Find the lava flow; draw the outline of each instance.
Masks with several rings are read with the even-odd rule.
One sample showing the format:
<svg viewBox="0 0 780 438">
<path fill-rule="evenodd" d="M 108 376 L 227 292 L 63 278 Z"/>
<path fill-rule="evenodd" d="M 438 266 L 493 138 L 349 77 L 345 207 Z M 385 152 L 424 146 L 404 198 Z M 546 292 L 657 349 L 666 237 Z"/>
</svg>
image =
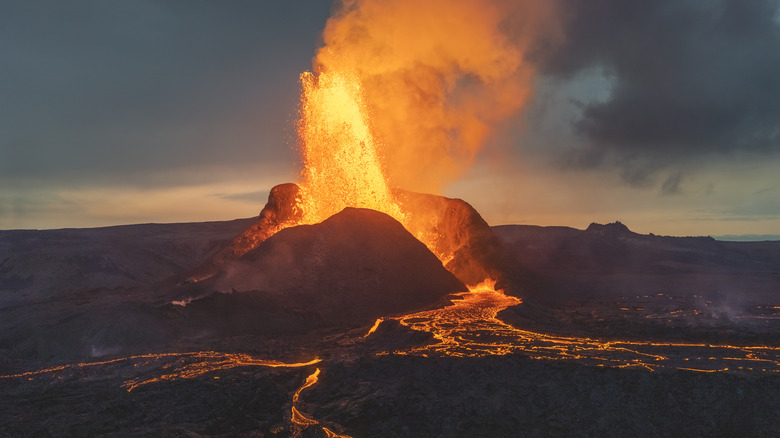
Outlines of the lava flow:
<svg viewBox="0 0 780 438">
<path fill-rule="evenodd" d="M 134 371 L 138 376 L 125 381 L 123 385 L 129 392 L 141 386 L 160 381 L 171 381 L 196 378 L 213 371 L 226 370 L 239 367 L 251 367 L 294 368 L 310 366 L 320 362 L 319 357 L 304 363 L 287 363 L 274 360 L 259 359 L 246 354 L 236 353 L 222 353 L 214 351 L 199 351 L 195 352 L 146 354 L 115 358 L 106 361 L 84 362 L 65 365 L 21 373 L 6 375 L 0 375 L 0 379 L 6 379 L 46 377 L 61 379 L 66 376 L 81 375 L 93 368 L 96 373 L 106 374 L 110 367 L 121 367 L 132 366 Z M 159 370 L 170 370 L 165 372 Z"/>
<path fill-rule="evenodd" d="M 306 416 L 299 411 L 296 406 L 299 402 L 300 393 L 307 388 L 311 387 L 318 382 L 318 377 L 321 369 L 317 368 L 314 373 L 313 373 L 307 377 L 303 385 L 297 389 L 293 396 L 291 411 L 291 422 L 293 426 L 293 435 L 298 437 L 303 430 L 311 426 L 318 425 L 318 421 Z M 321 427 L 327 438 L 351 438 L 350 436 L 338 434 L 326 427 L 322 426 Z"/>
<path fill-rule="evenodd" d="M 420 355 L 439 354 L 458 357 L 523 353 L 535 358 L 553 360 L 570 360 L 592 365 L 645 368 L 652 371 L 661 368 L 686 369 L 707 372 L 715 371 L 780 372 L 779 349 L 771 347 L 605 340 L 582 337 L 556 336 L 517 329 L 496 318 L 499 311 L 522 302 L 494 288 L 495 282 L 488 280 L 471 288 L 449 307 L 397 317 L 400 323 L 413 329 L 431 333 L 438 343 L 395 353 Z M 349 206 L 375 209 L 386 213 L 398 220 L 409 230 L 415 230 L 414 218 L 424 215 L 422 211 L 406 211 L 395 199 L 383 166 L 383 158 L 379 151 L 380 140 L 374 136 L 360 75 L 347 68 L 333 68 L 340 63 L 329 64 L 329 70 L 322 66 L 317 73 L 302 74 L 303 91 L 301 112 L 298 127 L 304 166 L 300 185 L 302 199 L 297 200 L 301 215 L 300 223 L 317 223 Z M 441 236 L 415 232 L 416 237 L 424 243 L 446 264 L 452 255 L 435 252 L 436 242 Z M 370 335 L 382 323 L 380 318 L 366 336 Z M 426 205 L 416 205 L 417 209 L 425 209 Z"/>
<path fill-rule="evenodd" d="M 515 328 L 497 318 L 497 313 L 509 306 L 521 303 L 519 299 L 505 295 L 503 291 L 494 289 L 495 282 L 489 280 L 471 288 L 451 305 L 443 308 L 396 317 L 400 323 L 414 330 L 431 333 L 438 342 L 430 345 L 392 352 L 404 355 L 471 357 L 517 353 L 544 360 L 567 360 L 590 365 L 626 368 L 631 367 L 642 368 L 653 371 L 663 368 L 681 369 L 704 372 L 718 371 L 780 373 L 780 348 L 763 346 L 746 346 L 640 341 L 605 340 L 582 337 L 549 335 Z M 366 336 L 374 332 L 383 320 L 378 320 Z"/>
</svg>

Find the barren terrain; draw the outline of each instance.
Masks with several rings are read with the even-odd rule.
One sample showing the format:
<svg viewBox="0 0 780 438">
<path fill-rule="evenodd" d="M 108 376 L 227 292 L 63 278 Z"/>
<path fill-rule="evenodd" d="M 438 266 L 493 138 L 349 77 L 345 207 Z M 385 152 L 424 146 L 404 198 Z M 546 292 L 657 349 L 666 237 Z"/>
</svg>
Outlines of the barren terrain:
<svg viewBox="0 0 780 438">
<path fill-rule="evenodd" d="M 779 338 L 780 242 L 723 243 L 706 237 L 678 238 L 634 234 L 621 224 L 593 225 L 586 230 L 521 226 L 492 227 L 503 244 L 499 287 L 523 301 L 506 308 L 494 304 L 515 298 L 486 294 L 478 306 L 474 291 L 462 296 L 462 285 L 429 259 L 424 247 L 383 217 L 359 213 L 334 220 L 333 229 L 307 228 L 277 234 L 241 263 L 260 263 L 268 277 L 254 279 L 233 291 L 220 291 L 219 276 L 204 283 L 180 283 L 251 224 L 253 219 L 203 224 L 139 225 L 98 229 L 0 232 L 0 434 L 11 436 L 325 436 L 330 433 L 358 436 L 769 436 L 780 434 L 780 375 Z M 398 259 L 388 254 L 373 260 L 373 245 L 400 250 Z M 437 276 L 441 278 L 412 294 L 409 287 Z M 289 270 L 308 264 L 317 268 L 304 275 Z M 318 250 L 297 252 L 313 242 L 321 245 Z M 284 291 L 267 285 L 291 281 Z M 349 236 L 361 245 L 348 249 Z M 303 390 L 308 375 L 317 381 Z M 368 335 L 375 317 L 384 317 Z M 326 275 L 336 265 L 340 275 Z"/>
</svg>

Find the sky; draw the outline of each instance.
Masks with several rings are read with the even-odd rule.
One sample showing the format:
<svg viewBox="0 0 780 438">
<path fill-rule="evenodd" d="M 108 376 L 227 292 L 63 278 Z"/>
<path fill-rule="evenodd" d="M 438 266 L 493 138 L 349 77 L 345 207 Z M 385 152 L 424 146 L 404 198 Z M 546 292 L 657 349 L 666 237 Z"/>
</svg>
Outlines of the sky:
<svg viewBox="0 0 780 438">
<path fill-rule="evenodd" d="M 153 222 L 189 222 L 257 216 L 273 185 L 297 180 L 299 159 L 295 147 L 295 120 L 300 91 L 299 74 L 312 68 L 312 59 L 323 44 L 322 31 L 334 8 L 330 1 L 84 0 L 0 0 L 0 229 L 86 227 Z M 532 91 L 525 105 L 499 124 L 468 170 L 439 194 L 468 200 L 491 224 L 561 225 L 584 229 L 590 222 L 622 222 L 635 232 L 671 235 L 780 235 L 780 4 L 776 1 L 703 0 L 599 1 L 555 0 L 555 37 L 531 41 L 523 61 L 533 67 Z M 520 34 L 513 21 L 500 30 L 508 35 Z M 507 5 L 533 2 L 494 0 Z"/>
</svg>

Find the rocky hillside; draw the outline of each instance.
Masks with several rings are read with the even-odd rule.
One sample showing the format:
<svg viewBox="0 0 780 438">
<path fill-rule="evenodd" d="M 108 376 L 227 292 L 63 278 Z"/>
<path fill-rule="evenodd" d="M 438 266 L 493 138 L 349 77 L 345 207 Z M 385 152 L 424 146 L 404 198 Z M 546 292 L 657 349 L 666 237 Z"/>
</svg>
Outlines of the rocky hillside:
<svg viewBox="0 0 780 438">
<path fill-rule="evenodd" d="M 714 299 L 729 299 L 748 304 L 763 304 L 777 299 L 780 288 L 780 242 L 730 242 L 718 241 L 710 237 L 674 237 L 636 234 L 622 224 L 617 222 L 608 225 L 592 224 L 585 230 L 562 227 L 544 227 L 524 225 L 493 226 L 494 231 L 508 247 L 507 265 L 525 296 L 548 301 L 587 299 L 611 299 L 621 297 L 663 293 L 674 295 L 698 295 Z"/>
<path fill-rule="evenodd" d="M 146 286 L 194 267 L 213 255 L 239 233 L 252 223 L 254 219 L 239 219 L 234 221 L 172 224 L 144 224 L 87 229 L 21 230 L 0 231 L 0 309 L 6 303 L 44 300 L 56 295 L 99 288 L 112 289 Z"/>
</svg>

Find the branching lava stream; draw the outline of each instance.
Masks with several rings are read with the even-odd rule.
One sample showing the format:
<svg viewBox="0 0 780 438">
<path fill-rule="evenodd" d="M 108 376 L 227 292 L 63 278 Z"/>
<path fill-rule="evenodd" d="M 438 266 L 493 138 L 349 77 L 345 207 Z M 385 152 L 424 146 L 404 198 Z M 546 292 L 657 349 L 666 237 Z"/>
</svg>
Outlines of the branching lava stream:
<svg viewBox="0 0 780 438">
<path fill-rule="evenodd" d="M 291 411 L 291 419 L 293 436 L 300 436 L 301 432 L 311 426 L 319 425 L 318 421 L 303 414 L 298 410 L 296 406 L 299 402 L 300 393 L 307 388 L 311 387 L 318 382 L 320 371 L 318 367 L 313 373 L 307 377 L 303 385 L 297 389 L 293 396 Z M 328 438 L 351 438 L 350 436 L 337 434 L 325 426 L 320 426 Z"/>
<path fill-rule="evenodd" d="M 582 337 L 556 336 L 518 329 L 497 319 L 498 312 L 512 305 L 522 303 L 519 299 L 505 295 L 502 290 L 494 290 L 495 281 L 487 280 L 482 283 L 472 287 L 450 306 L 394 318 L 402 324 L 412 329 L 431 333 L 439 343 L 393 352 L 405 355 L 443 355 L 457 357 L 470 357 L 516 353 L 525 354 L 537 359 L 574 361 L 588 365 L 643 368 L 652 371 L 663 368 L 681 369 L 705 372 L 727 371 L 776 373 L 780 372 L 780 348 L 764 346 L 746 346 L 640 341 L 605 340 Z M 366 336 L 376 330 L 383 320 L 379 320 Z"/>
<path fill-rule="evenodd" d="M 94 373 L 107 374 L 111 371 L 111 367 L 119 368 L 131 366 L 135 372 L 136 377 L 124 381 L 123 387 L 129 392 L 141 386 L 162 381 L 171 381 L 196 378 L 213 371 L 226 370 L 239 367 L 251 367 L 294 368 L 310 366 L 320 362 L 319 357 L 307 362 L 297 363 L 287 363 L 274 360 L 259 359 L 247 354 L 237 353 L 224 353 L 213 351 L 198 351 L 196 352 L 148 354 L 121 357 L 104 361 L 86 362 L 64 365 L 32 371 L 7 375 L 0 375 L 0 379 L 26 378 L 31 380 L 36 377 L 47 377 L 55 379 L 61 379 L 68 376 L 81 376 L 87 374 L 89 369 L 95 369 Z"/>
<path fill-rule="evenodd" d="M 520 299 L 509 296 L 494 288 L 494 281 L 488 280 L 463 293 L 447 307 L 400 316 L 379 318 L 363 338 L 371 338 L 386 320 L 393 319 L 413 330 L 430 333 L 437 342 L 398 350 L 380 350 L 379 355 L 411 355 L 424 357 L 445 356 L 463 358 L 515 354 L 543 360 L 564 360 L 591 366 L 644 369 L 649 371 L 668 370 L 765 374 L 780 374 L 780 349 L 772 346 L 749 346 L 641 341 L 607 340 L 583 337 L 550 335 L 516 328 L 498 319 L 497 315 L 503 309 L 521 303 Z M 196 379 L 215 371 L 224 371 L 241 367 L 271 367 L 294 368 L 311 367 L 316 364 L 327 369 L 328 363 L 357 359 L 347 350 L 321 351 L 331 358 L 326 363 L 317 358 L 307 362 L 291 363 L 261 359 L 245 354 L 210 351 L 137 355 L 102 361 L 78 363 L 21 373 L 0 376 L 0 380 L 89 380 L 97 378 L 119 378 L 118 382 L 128 393 L 142 386 L 167 381 Z M 344 432 L 344 427 L 334 422 L 327 414 L 317 420 L 318 405 L 304 401 L 301 393 L 319 382 L 321 368 L 316 368 L 292 394 L 291 401 L 278 406 L 290 412 L 284 418 L 285 426 L 275 426 L 275 431 L 288 431 L 291 436 L 320 436 L 349 438 L 334 431 Z M 353 334 L 345 345 L 357 345 L 361 343 Z M 218 373 L 208 378 L 220 379 Z"/>
</svg>

